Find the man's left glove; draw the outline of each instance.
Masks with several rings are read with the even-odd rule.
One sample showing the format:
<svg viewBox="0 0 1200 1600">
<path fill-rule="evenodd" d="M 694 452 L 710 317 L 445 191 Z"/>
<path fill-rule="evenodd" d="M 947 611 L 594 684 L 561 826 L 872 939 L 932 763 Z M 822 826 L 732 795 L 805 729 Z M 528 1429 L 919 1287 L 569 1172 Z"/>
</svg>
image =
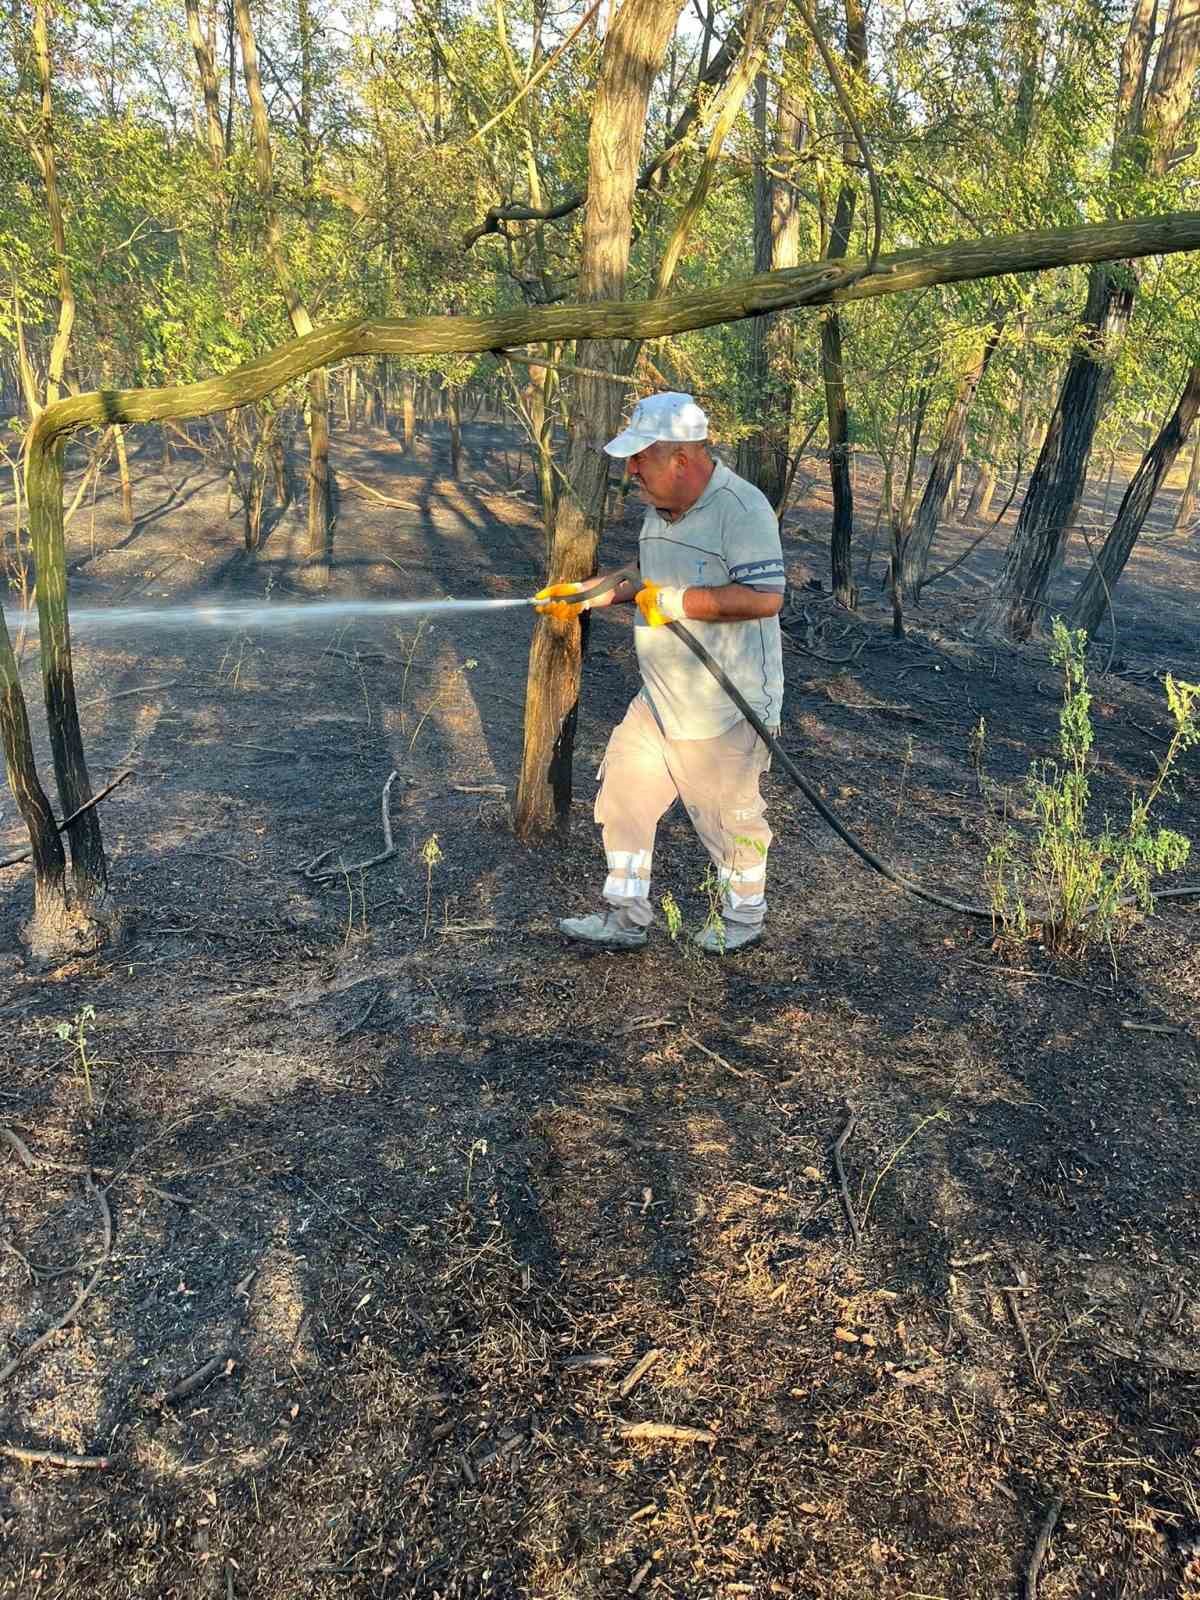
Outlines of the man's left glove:
<svg viewBox="0 0 1200 1600">
<path fill-rule="evenodd" d="M 556 621 L 564 622 L 588 608 L 585 602 L 569 603 L 557 597 L 579 593 L 585 586 L 580 582 L 560 582 L 543 588 L 533 597 L 536 602 L 535 609 L 539 614 L 549 616 Z"/>
<path fill-rule="evenodd" d="M 635 603 L 645 622 L 652 627 L 660 627 L 685 618 L 684 601 L 685 589 L 660 586 L 647 580 L 635 597 Z"/>
</svg>

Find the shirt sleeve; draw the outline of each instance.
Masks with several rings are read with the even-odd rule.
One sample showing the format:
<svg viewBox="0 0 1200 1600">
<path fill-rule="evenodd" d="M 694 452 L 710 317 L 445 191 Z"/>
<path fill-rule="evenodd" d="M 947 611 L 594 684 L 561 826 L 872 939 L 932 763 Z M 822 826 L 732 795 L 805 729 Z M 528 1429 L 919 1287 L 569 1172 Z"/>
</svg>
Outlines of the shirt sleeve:
<svg viewBox="0 0 1200 1600">
<path fill-rule="evenodd" d="M 725 512 L 724 543 L 730 582 L 744 585 L 761 591 L 782 594 L 785 589 L 785 572 L 778 521 L 765 497 L 756 493 L 753 497 L 731 496 Z"/>
</svg>

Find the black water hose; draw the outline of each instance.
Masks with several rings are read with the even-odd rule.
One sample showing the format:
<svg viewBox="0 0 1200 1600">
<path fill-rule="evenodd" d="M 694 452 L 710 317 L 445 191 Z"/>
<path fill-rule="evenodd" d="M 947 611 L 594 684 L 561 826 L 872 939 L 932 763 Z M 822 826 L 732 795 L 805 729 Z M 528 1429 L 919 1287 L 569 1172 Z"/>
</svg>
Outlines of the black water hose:
<svg viewBox="0 0 1200 1600">
<path fill-rule="evenodd" d="M 869 867 L 909 895 L 957 914 L 992 922 L 995 916 L 992 908 L 962 903 L 942 895 L 907 877 L 873 851 L 846 826 L 807 779 L 719 664 L 694 635 L 678 621 L 665 624 L 688 648 L 715 679 L 765 743 L 772 755 L 816 811 L 846 845 Z M 1200 884 L 1153 892 L 1153 901 L 1200 898 Z M 1119 902 L 1123 907 L 1140 904 L 1136 897 L 1129 897 Z"/>
</svg>

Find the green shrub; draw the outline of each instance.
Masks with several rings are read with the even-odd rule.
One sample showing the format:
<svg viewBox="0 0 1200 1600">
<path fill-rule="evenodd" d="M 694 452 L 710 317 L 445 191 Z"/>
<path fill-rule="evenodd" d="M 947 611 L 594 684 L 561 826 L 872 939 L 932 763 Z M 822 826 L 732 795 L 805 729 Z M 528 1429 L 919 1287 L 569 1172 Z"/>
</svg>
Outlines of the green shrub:
<svg viewBox="0 0 1200 1600">
<path fill-rule="evenodd" d="M 1150 813 L 1181 754 L 1200 740 L 1200 686 L 1165 678 L 1168 705 L 1176 727 L 1150 787 L 1132 797 L 1128 822 L 1118 829 L 1107 816 L 1100 830 L 1092 832 L 1089 815 L 1093 736 L 1085 661 L 1086 634 L 1071 631 L 1056 617 L 1053 626 L 1052 660 L 1063 672 L 1063 706 L 1059 718 L 1059 759 L 1034 763 L 1026 787 L 1035 825 L 1031 836 L 1002 826 L 987 856 L 987 875 L 996 927 L 1005 935 L 1023 940 L 1038 936 L 1051 954 L 1080 957 L 1102 942 L 1115 965 L 1115 950 L 1132 917 L 1153 910 L 1152 884 L 1157 877 L 1182 866 L 1189 856 L 1189 841 L 1174 830 L 1150 826 Z"/>
</svg>

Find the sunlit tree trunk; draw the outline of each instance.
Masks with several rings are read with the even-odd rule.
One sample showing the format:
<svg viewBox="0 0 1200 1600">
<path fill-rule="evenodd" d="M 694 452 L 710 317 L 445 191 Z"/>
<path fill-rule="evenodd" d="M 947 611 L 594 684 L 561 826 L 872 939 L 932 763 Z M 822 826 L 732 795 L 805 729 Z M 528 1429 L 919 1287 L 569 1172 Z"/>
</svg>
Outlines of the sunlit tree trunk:
<svg viewBox="0 0 1200 1600">
<path fill-rule="evenodd" d="M 632 208 L 649 96 L 682 7 L 682 0 L 624 0 L 607 33 L 591 113 L 588 189 L 580 261 L 580 290 L 583 300 L 620 299 L 624 292 L 632 235 Z M 580 622 L 539 618 L 535 625 L 527 681 L 523 759 L 514 812 L 516 833 L 526 838 L 569 823 L 573 750 L 581 678 L 582 634 Z M 551 560 L 551 577 L 562 580 L 584 580 L 595 572 L 609 466 L 600 446 L 618 430 L 624 386 L 600 377 L 578 377 L 565 475 L 569 487 L 559 498 Z M 581 340 L 577 348 L 577 365 L 595 371 L 612 371 L 617 353 L 611 344 Z"/>
</svg>

